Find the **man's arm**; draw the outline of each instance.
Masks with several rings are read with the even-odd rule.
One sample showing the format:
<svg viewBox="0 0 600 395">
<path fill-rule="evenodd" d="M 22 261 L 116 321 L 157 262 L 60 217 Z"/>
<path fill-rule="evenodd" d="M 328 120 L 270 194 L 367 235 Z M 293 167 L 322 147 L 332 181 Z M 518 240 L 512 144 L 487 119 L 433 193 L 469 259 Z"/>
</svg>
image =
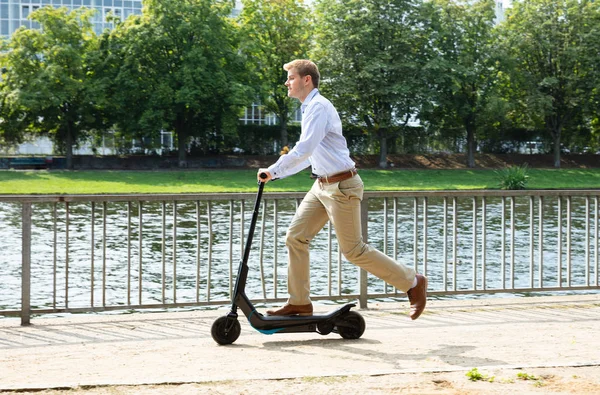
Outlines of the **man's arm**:
<svg viewBox="0 0 600 395">
<path fill-rule="evenodd" d="M 325 107 L 320 103 L 316 103 L 310 106 L 304 114 L 302 123 L 303 131 L 300 139 L 289 153 L 281 156 L 277 162 L 268 168 L 273 178 L 284 178 L 294 174 L 302 170 L 310 165 L 309 158 L 324 138 L 326 134 L 327 117 Z"/>
</svg>

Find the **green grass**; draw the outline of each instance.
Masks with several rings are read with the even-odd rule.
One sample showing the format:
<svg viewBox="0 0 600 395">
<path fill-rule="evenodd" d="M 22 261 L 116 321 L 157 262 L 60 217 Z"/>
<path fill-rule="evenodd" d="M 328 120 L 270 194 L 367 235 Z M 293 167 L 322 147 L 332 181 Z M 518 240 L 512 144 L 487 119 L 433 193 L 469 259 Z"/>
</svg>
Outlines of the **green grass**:
<svg viewBox="0 0 600 395">
<path fill-rule="evenodd" d="M 0 171 L 0 194 L 135 194 L 246 192 L 254 192 L 256 188 L 256 170 L 203 170 L 169 171 Z M 461 190 L 490 189 L 500 189 L 500 170 L 461 170 L 361 170 L 360 174 L 368 191 Z M 529 169 L 527 189 L 591 189 L 600 188 L 600 169 Z M 267 187 L 270 192 L 303 191 L 309 189 L 313 181 L 308 178 L 308 172 L 304 171 L 297 175 L 270 183 Z"/>
</svg>

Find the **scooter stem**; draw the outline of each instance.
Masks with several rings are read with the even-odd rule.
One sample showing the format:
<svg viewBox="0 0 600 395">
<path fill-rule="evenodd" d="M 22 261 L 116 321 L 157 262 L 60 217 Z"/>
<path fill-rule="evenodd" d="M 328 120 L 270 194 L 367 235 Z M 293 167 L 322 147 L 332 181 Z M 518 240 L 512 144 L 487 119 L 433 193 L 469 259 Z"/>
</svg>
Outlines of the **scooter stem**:
<svg viewBox="0 0 600 395">
<path fill-rule="evenodd" d="M 236 299 L 238 294 L 244 294 L 247 279 L 248 267 L 247 263 L 248 263 L 250 253 L 255 229 L 258 218 L 259 210 L 265 183 L 262 181 L 258 181 L 258 191 L 255 202 L 247 240 L 244 250 L 243 258 L 240 264 L 232 297 L 232 306 L 230 314 L 237 315 L 237 308 Z M 260 176 L 263 180 L 267 177 L 265 173 L 261 173 Z"/>
</svg>

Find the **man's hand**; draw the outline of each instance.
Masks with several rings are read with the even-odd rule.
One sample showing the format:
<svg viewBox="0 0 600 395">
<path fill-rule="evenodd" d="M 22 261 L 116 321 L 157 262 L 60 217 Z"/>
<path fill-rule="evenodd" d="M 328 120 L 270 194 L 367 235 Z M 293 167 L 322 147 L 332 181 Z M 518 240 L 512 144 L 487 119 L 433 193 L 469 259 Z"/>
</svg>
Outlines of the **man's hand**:
<svg viewBox="0 0 600 395">
<path fill-rule="evenodd" d="M 272 179 L 272 176 L 268 169 L 264 168 L 260 168 L 257 173 L 257 180 L 260 182 L 266 183 Z M 264 174 L 268 177 L 264 178 L 261 178 L 261 174 Z"/>
</svg>

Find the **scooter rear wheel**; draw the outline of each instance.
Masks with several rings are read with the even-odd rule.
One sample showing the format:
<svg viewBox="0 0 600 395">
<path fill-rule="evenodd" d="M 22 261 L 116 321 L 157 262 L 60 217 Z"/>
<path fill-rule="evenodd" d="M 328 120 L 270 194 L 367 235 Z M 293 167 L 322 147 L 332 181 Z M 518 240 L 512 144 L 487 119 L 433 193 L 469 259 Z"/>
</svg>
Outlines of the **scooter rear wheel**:
<svg viewBox="0 0 600 395">
<path fill-rule="evenodd" d="M 233 318 L 230 318 L 226 316 L 223 316 L 214 321 L 211 330 L 211 334 L 213 338 L 217 343 L 221 345 L 225 345 L 230 344 L 236 341 L 239 336 L 241 332 L 241 326 L 238 320 Z"/>
<path fill-rule="evenodd" d="M 357 339 L 361 337 L 364 332 L 366 325 L 363 317 L 358 313 L 353 311 L 349 311 L 338 319 L 336 322 L 336 330 L 342 338 L 347 339 Z"/>
</svg>

